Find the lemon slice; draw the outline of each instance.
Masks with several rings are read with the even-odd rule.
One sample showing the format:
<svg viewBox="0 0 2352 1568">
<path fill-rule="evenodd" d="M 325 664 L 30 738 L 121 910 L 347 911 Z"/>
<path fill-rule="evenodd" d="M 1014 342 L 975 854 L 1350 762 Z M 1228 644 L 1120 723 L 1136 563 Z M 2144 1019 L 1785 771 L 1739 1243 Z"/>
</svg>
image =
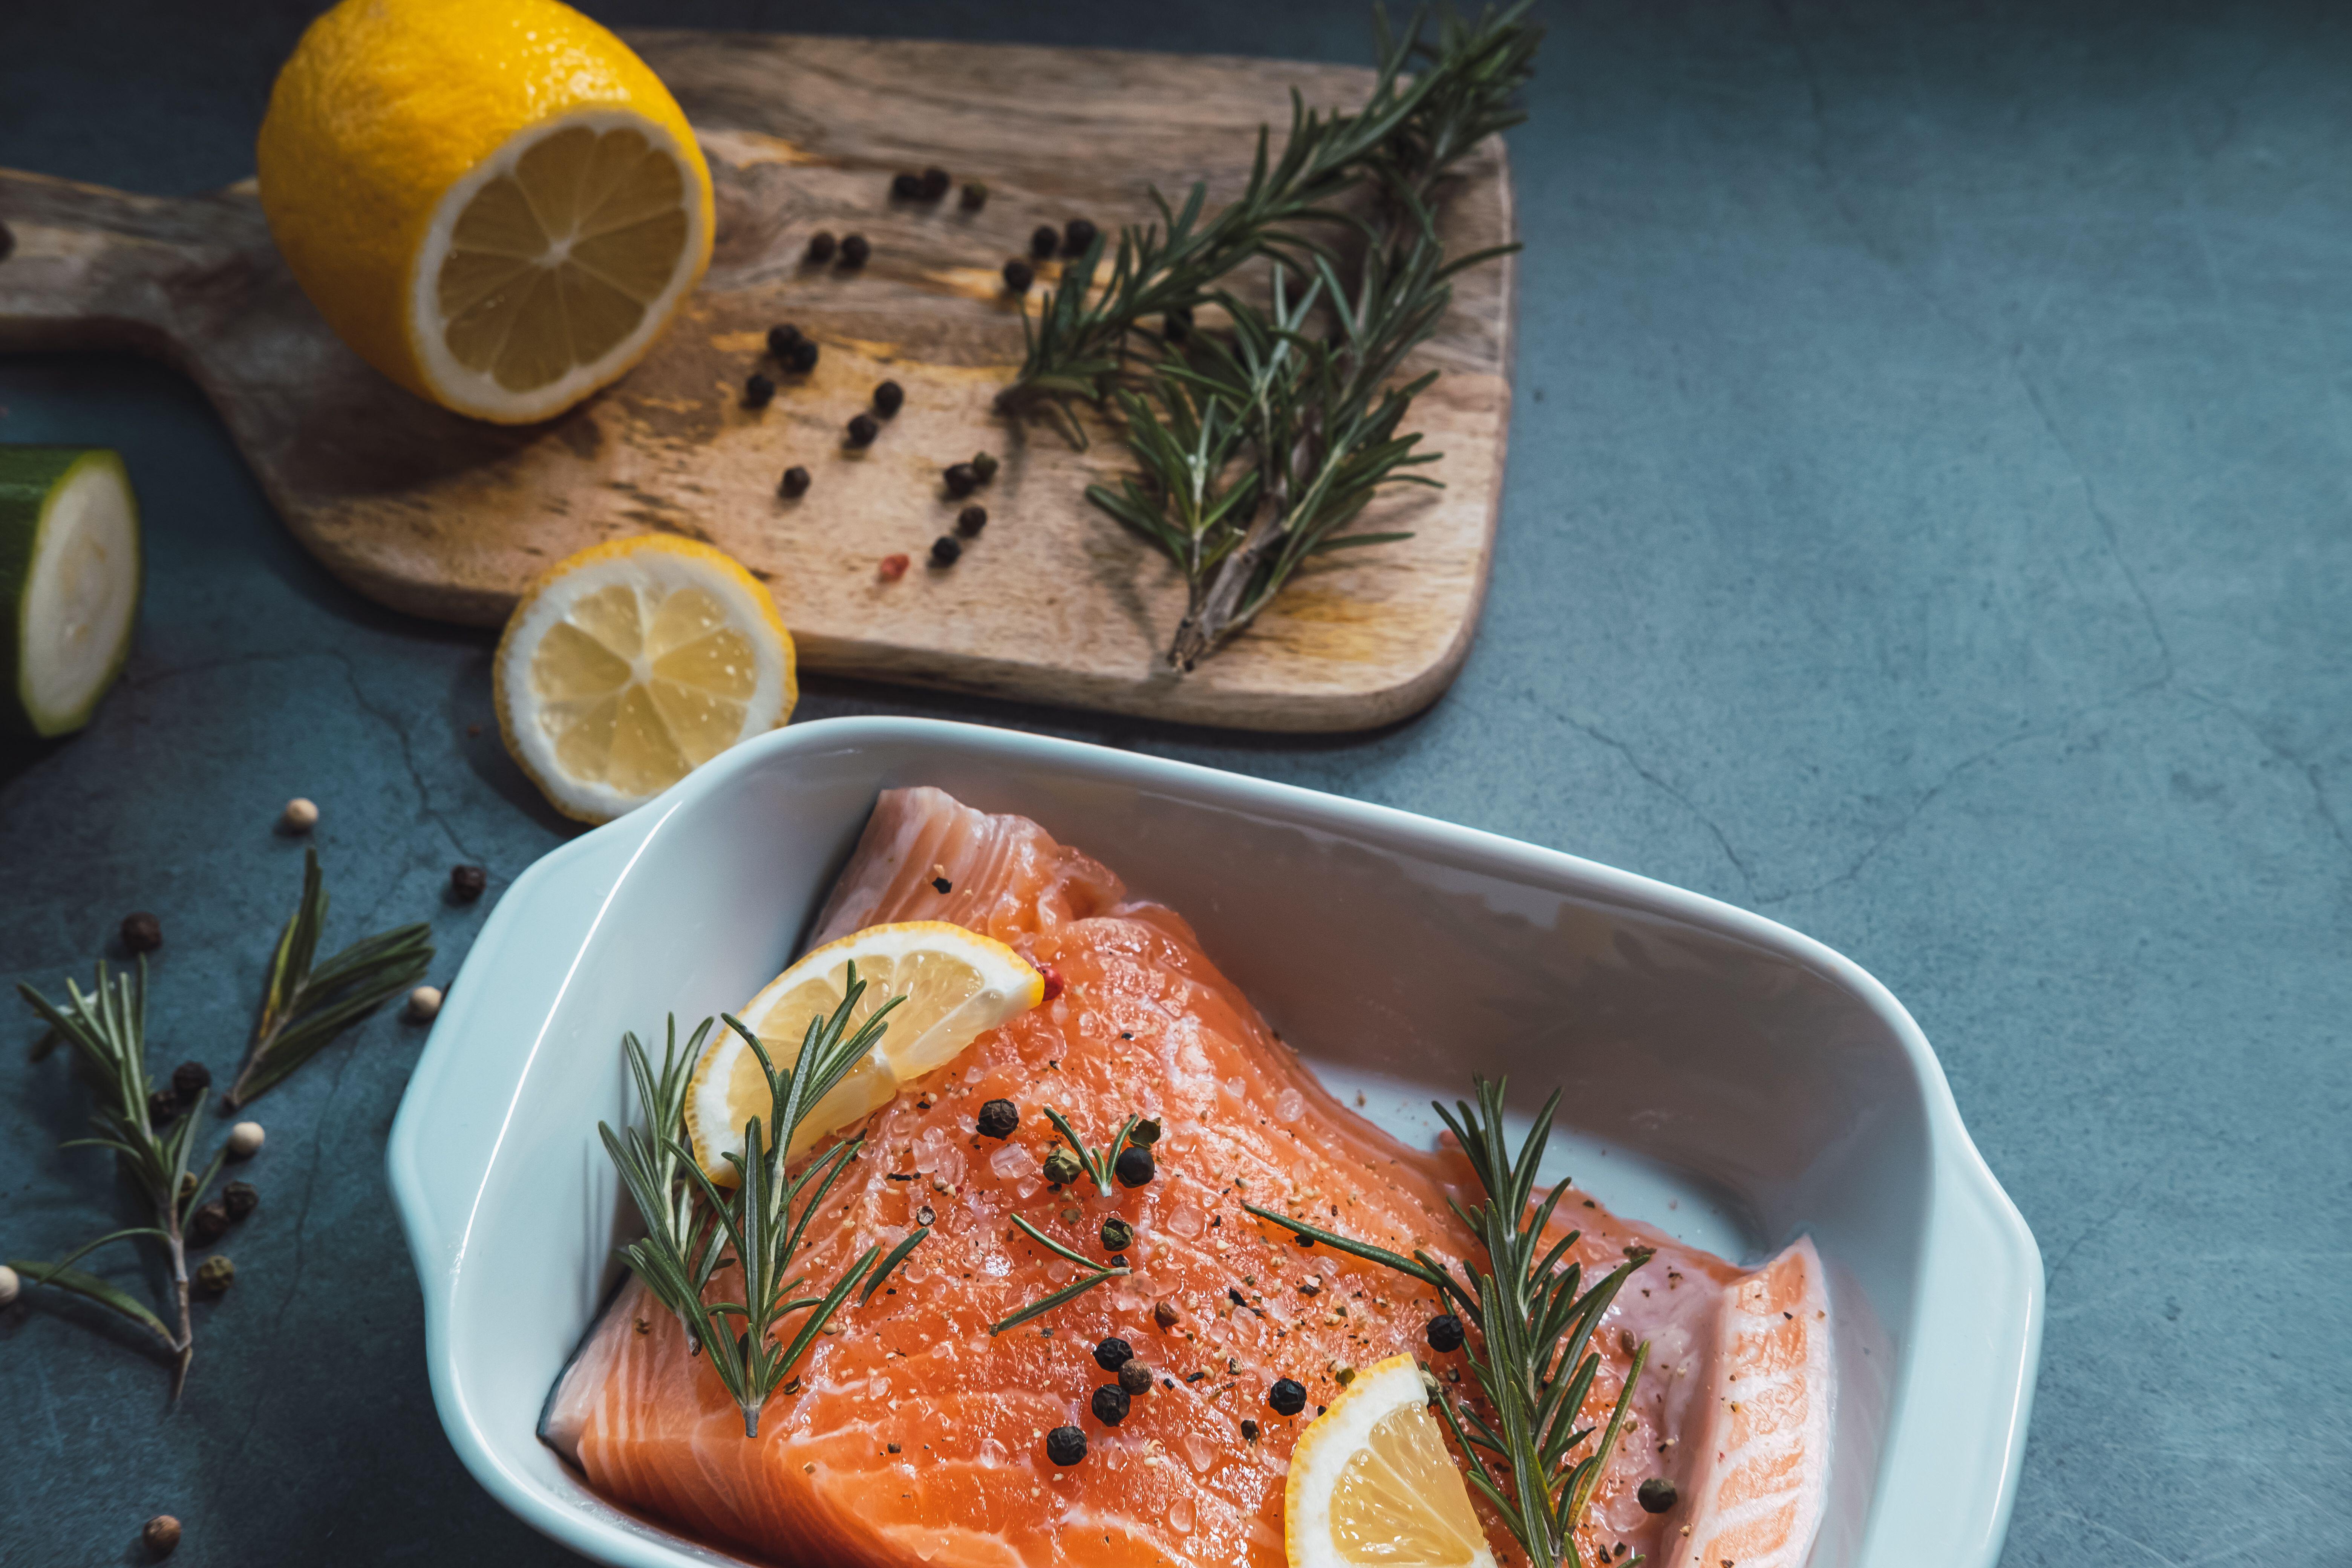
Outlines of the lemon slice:
<svg viewBox="0 0 2352 1568">
<path fill-rule="evenodd" d="M 644 63 L 607 30 L 555 0 L 345 0 L 311 25 L 276 82 L 257 147 L 260 199 L 278 246 L 304 290 L 349 346 L 399 384 L 458 413 L 508 424 L 547 419 L 622 374 L 651 344 L 702 274 L 713 246 L 713 203 L 707 166 L 676 101 Z"/>
<path fill-rule="evenodd" d="M 735 1015 L 754 1032 L 779 1069 L 796 1062 L 811 1019 L 833 1013 L 847 993 L 846 970 L 852 961 L 867 986 L 853 1016 L 861 1022 L 894 996 L 905 997 L 886 1020 L 885 1033 L 874 1050 L 804 1117 L 792 1149 L 794 1153 L 891 1102 L 902 1086 L 947 1064 L 980 1036 L 1036 1005 L 1044 998 L 1042 975 L 1012 948 L 949 922 L 916 921 L 873 927 L 818 948 L 790 966 Z M 734 1178 L 723 1154 L 741 1152 L 743 1128 L 754 1116 L 766 1122 L 773 1107 L 756 1057 L 738 1034 L 721 1026 L 698 1061 L 688 1088 L 685 1121 L 696 1156 L 713 1180 Z"/>
<path fill-rule="evenodd" d="M 793 644 L 766 588 L 736 562 L 715 548 L 667 535 L 591 546 L 551 568 L 527 591 L 509 619 L 493 663 L 497 712 L 507 748 L 559 811 L 582 821 L 602 822 L 631 810 L 737 742 L 782 725 L 797 700 Z"/>
<path fill-rule="evenodd" d="M 1495 1561 L 1460 1469 L 1448 1450 L 1442 1426 L 1428 1408 L 1429 1396 L 1418 1362 L 1410 1354 L 1393 1357 L 1360 1373 L 1340 1397 L 1305 1430 L 1292 1453 L 1286 1496 L 1286 1552 L 1289 1568 L 1494 1568 Z"/>
</svg>

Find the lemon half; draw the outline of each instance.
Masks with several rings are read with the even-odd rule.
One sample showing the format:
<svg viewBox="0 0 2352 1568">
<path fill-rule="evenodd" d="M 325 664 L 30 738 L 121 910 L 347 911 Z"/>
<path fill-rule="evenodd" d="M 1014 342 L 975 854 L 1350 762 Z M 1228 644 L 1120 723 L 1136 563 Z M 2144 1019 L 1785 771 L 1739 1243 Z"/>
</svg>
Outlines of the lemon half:
<svg viewBox="0 0 2352 1568">
<path fill-rule="evenodd" d="M 777 1068 L 796 1063 L 812 1018 L 831 1016 L 847 994 L 847 967 L 853 961 L 866 987 L 853 1016 L 853 1028 L 894 997 L 906 998 L 888 1015 L 881 1041 L 803 1119 L 792 1153 L 890 1103 L 902 1086 L 951 1061 L 979 1037 L 1038 1005 L 1044 990 L 1041 973 L 1004 943 L 945 921 L 916 921 L 872 927 L 816 949 L 786 969 L 736 1015 L 756 1034 Z M 741 1152 L 744 1127 L 754 1116 L 767 1123 L 773 1105 L 757 1058 L 739 1035 L 722 1026 L 705 1050 L 689 1082 L 685 1119 L 692 1149 L 713 1180 L 735 1179 L 723 1155 Z"/>
<path fill-rule="evenodd" d="M 310 26 L 277 80 L 257 148 L 260 198 L 276 241 L 302 289 L 345 342 L 401 385 L 458 413 L 508 424 L 549 418 L 620 375 L 646 352 L 704 272 L 713 243 L 713 205 L 708 168 L 677 102 L 650 70 L 610 32 L 555 0 L 344 0 Z"/>
<path fill-rule="evenodd" d="M 590 547 L 558 563 L 533 584 L 513 611 L 493 661 L 498 718 L 508 750 L 559 810 L 579 820 L 602 823 L 634 808 L 737 742 L 782 725 L 797 700 L 793 646 L 766 587 L 722 551 L 673 536 L 647 536 Z"/>
<path fill-rule="evenodd" d="M 1428 1410 L 1429 1394 L 1417 1360 L 1410 1354 L 1392 1357 L 1360 1373 L 1329 1409 L 1307 1426 L 1293 1451 L 1286 1494 L 1286 1538 L 1289 1568 L 1494 1568 L 1495 1560 L 1438 1419 Z"/>
</svg>

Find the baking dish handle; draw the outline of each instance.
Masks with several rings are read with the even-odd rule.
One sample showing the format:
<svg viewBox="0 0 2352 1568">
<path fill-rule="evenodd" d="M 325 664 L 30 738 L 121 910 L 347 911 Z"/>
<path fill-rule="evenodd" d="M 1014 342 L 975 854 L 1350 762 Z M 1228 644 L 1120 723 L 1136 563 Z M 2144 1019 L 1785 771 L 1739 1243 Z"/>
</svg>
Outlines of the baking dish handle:
<svg viewBox="0 0 2352 1568">
<path fill-rule="evenodd" d="M 597 829 L 541 858 L 520 877 L 491 914 L 452 984 L 394 1120 L 387 1156 L 392 1187 L 426 1303 L 428 1324 L 441 1312 L 479 1197 L 531 1057 L 528 1051 L 511 1058 L 510 1081 L 490 1081 L 483 1076 L 490 1065 L 457 1052 L 455 1042 L 509 1032 L 534 1037 L 546 1029 L 614 890 L 667 813 L 659 801 Z M 533 910 L 526 930 L 520 912 Z"/>
</svg>

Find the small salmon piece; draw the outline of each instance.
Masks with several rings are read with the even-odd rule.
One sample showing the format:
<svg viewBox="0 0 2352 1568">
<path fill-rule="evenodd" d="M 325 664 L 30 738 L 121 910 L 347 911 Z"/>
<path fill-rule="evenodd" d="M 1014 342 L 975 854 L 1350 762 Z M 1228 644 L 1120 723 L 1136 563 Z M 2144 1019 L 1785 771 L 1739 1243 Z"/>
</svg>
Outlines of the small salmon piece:
<svg viewBox="0 0 2352 1568">
<path fill-rule="evenodd" d="M 551 1397 L 541 1434 L 604 1495 L 699 1535 L 789 1564 L 1281 1568 L 1285 1478 L 1297 1433 L 1338 1393 L 1339 1371 L 1408 1351 L 1467 1381 L 1461 1356 L 1429 1352 L 1423 1333 L 1440 1305 L 1410 1280 L 1261 1225 L 1241 1208 L 1245 1199 L 1397 1250 L 1455 1260 L 1475 1246 L 1446 1204 L 1472 1196 L 1458 1151 L 1411 1151 L 1340 1104 L 1271 1032 L 1171 910 L 1128 899 L 1117 877 L 1023 817 L 983 815 L 927 787 L 885 792 L 810 941 L 813 946 L 878 922 L 949 920 L 1006 942 L 1060 978 L 1060 994 L 986 1037 L 866 1123 L 866 1142 L 812 1225 L 799 1271 L 825 1283 L 869 1246 L 891 1246 L 929 1211 L 933 1233 L 867 1305 L 845 1307 L 765 1410 L 756 1439 L 673 1319 L 633 1279 L 593 1329 Z M 1660 1248 L 1595 1336 L 1604 1358 L 1585 1420 L 1604 1422 L 1631 1358 L 1626 1333 L 1670 1332 L 1698 1373 L 1742 1271 L 1597 1208 L 1564 1201 L 1588 1279 L 1616 1266 L 1628 1245 Z M 1620 1542 L 1654 1552 L 1663 1525 L 1632 1500 L 1668 1437 L 1699 1409 L 1689 1375 L 1645 1382 L 1580 1540 L 1590 1563 Z M 1042 1110 L 1050 1104 L 1098 1143 L 1133 1112 L 1162 1121 L 1156 1180 L 1136 1190 L 1050 1189 L 1039 1167 L 1056 1142 Z M 1011 1227 L 1016 1214 L 1085 1256 L 1101 1257 L 1100 1223 L 1115 1214 L 1134 1228 L 1133 1273 L 996 1337 L 988 1325 L 1068 1282 L 1075 1271 Z M 1091 1415 L 1097 1341 L 1127 1339 L 1156 1378 L 1117 1427 Z M 980 1105 L 1002 1096 L 1020 1107 L 1020 1128 L 1002 1143 L 975 1132 Z M 1068 1468 L 1045 1458 L 1045 1434 L 1062 1424 L 1082 1428 L 1089 1452 Z M 1286 1419 L 1265 1402 L 1283 1376 L 1307 1386 L 1307 1412 Z"/>
<path fill-rule="evenodd" d="M 1695 1457 L 1694 1476 L 1666 1538 L 1677 1554 L 1665 1560 L 1683 1568 L 1802 1568 L 1821 1524 L 1834 1392 L 1829 1313 L 1821 1261 L 1807 1237 L 1729 1288 L 1718 1311 L 1710 1375 L 1685 1433 Z"/>
</svg>

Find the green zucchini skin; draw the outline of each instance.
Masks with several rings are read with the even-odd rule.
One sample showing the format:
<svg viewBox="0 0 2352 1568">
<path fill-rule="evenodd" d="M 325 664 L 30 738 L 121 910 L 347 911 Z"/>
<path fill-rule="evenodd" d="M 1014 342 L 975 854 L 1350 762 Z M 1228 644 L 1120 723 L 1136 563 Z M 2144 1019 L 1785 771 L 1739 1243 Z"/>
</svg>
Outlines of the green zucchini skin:
<svg viewBox="0 0 2352 1568">
<path fill-rule="evenodd" d="M 6 619 L 0 624 L 0 730 L 49 739 L 82 729 L 122 670 L 133 637 L 127 630 L 89 701 L 77 713 L 35 716 L 26 683 L 27 595 L 51 499 L 66 482 L 88 465 L 110 469 L 130 501 L 133 542 L 131 630 L 135 630 L 138 601 L 143 593 L 144 552 L 135 494 L 119 453 L 108 448 L 60 446 L 0 445 L 0 605 L 6 605 Z"/>
</svg>

